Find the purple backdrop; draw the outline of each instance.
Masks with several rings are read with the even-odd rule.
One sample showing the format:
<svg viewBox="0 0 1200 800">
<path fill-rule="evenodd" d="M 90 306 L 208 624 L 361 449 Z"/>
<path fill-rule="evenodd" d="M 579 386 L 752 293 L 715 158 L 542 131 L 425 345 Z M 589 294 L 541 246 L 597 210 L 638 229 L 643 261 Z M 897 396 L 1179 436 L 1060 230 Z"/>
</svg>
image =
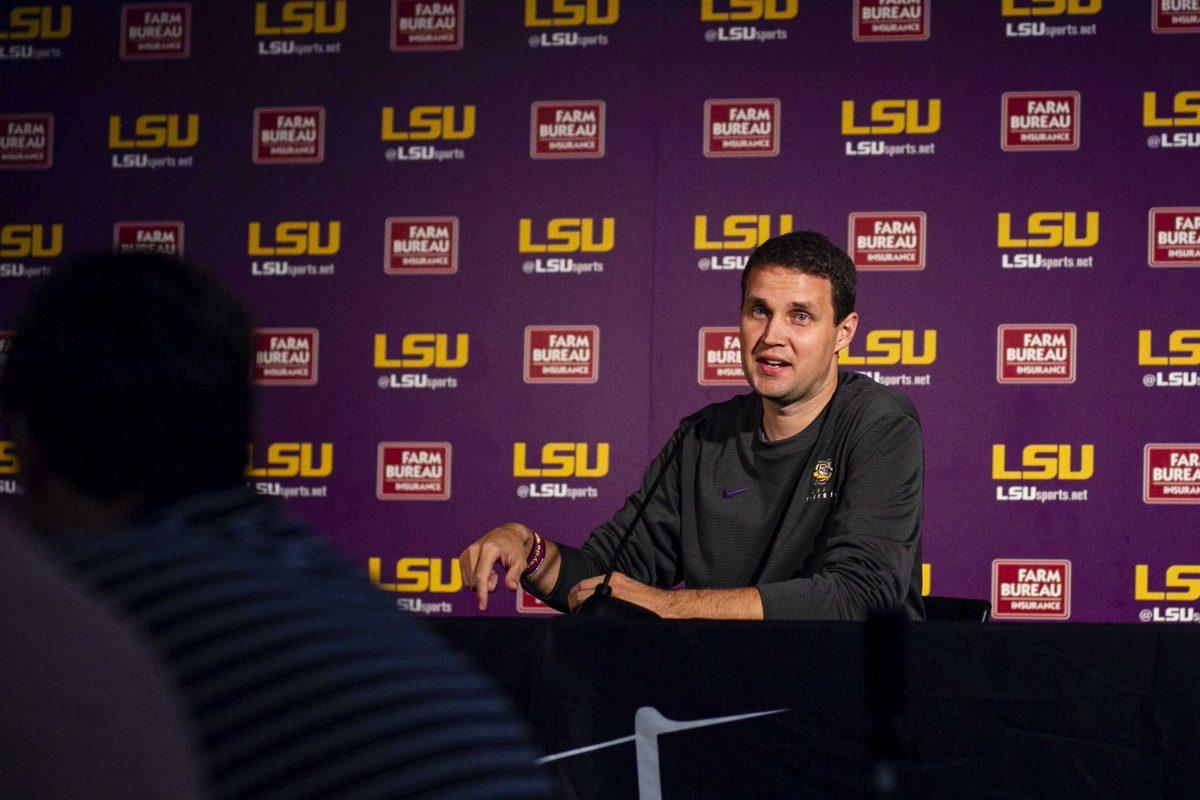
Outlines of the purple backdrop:
<svg viewBox="0 0 1200 800">
<path fill-rule="evenodd" d="M 862 233 L 900 231 L 892 254 L 905 269 L 861 270 L 856 365 L 906 390 L 923 416 L 927 457 L 925 559 L 932 594 L 989 597 L 1013 617 L 1102 621 L 1200 618 L 1196 533 L 1200 480 L 1196 470 L 1200 321 L 1197 317 L 1200 136 L 1200 16 L 1167 1 L 1005 0 L 995 3 L 751 0 L 388 3 L 314 2 L 3 5 L 0 26 L 0 331 L 7 330 L 39 274 L 65 253 L 112 247 L 117 222 L 182 222 L 182 228 L 132 225 L 121 235 L 122 246 L 162 246 L 163 231 L 232 286 L 265 329 L 316 329 L 274 344 L 300 367 L 269 375 L 293 385 L 263 385 L 250 481 L 320 528 L 396 594 L 400 607 L 425 613 L 476 613 L 451 561 L 472 538 L 509 519 L 575 544 L 617 507 L 681 416 L 744 389 L 698 383 L 699 329 L 736 326 L 744 225 L 820 230 L 847 247 L 851 214 L 883 214 L 860 222 Z M 1043 341 L 1066 346 L 1066 382 L 1000 382 L 998 359 Z M 529 332 L 535 350 L 566 350 L 550 360 L 586 359 L 575 383 L 528 381 L 575 370 L 525 363 L 527 326 L 585 330 Z M 392 231 L 430 244 L 435 257 L 384 260 Z M 284 108 L 283 148 L 252 141 L 280 115 L 255 116 L 258 108 Z M 1151 258 L 1147 246 L 1155 223 L 1186 244 Z M 0 446 L 0 492 L 16 493 L 10 447 Z M 487 613 L 515 613 L 518 603 L 503 589 Z M 1001 131 L 1015 115 L 1049 132 Z M 999 326 L 1031 326 L 998 350 Z M 435 342 L 410 334 L 446 335 L 440 367 Z M 301 362 L 316 344 L 316 375 Z M 1063 341 L 1048 326 L 1074 326 Z"/>
</svg>

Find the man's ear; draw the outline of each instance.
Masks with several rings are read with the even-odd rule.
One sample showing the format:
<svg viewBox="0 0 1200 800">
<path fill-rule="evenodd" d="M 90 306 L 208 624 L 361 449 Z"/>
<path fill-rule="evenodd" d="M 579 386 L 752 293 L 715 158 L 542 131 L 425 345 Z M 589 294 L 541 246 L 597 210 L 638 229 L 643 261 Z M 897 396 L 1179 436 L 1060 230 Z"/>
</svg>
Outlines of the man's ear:
<svg viewBox="0 0 1200 800">
<path fill-rule="evenodd" d="M 850 312 L 841 322 L 837 323 L 837 331 L 835 341 L 835 353 L 839 352 L 850 344 L 856 332 L 858 320 L 858 316 L 856 312 Z"/>
</svg>

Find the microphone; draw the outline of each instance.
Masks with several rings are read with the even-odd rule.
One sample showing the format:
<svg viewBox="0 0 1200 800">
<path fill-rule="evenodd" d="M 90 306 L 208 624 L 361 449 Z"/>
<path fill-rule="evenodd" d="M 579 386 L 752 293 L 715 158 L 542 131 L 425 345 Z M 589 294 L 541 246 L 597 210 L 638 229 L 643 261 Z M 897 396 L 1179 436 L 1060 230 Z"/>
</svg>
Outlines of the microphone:
<svg viewBox="0 0 1200 800">
<path fill-rule="evenodd" d="M 576 609 L 576 615 L 616 618 L 658 618 L 657 614 L 644 607 L 613 597 L 610 582 L 620 556 L 632 535 L 667 471 L 675 461 L 687 436 L 704 420 L 699 415 L 681 426 L 681 433 L 638 506 L 633 519 L 625 530 L 610 559 L 604 581 L 596 587 L 593 594 Z"/>
</svg>

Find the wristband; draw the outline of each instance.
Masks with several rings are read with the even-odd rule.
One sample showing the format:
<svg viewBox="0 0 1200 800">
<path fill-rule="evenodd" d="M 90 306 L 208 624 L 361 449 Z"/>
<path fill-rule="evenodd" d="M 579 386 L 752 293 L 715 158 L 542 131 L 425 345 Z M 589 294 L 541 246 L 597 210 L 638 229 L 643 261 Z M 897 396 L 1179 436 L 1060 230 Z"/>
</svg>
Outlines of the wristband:
<svg viewBox="0 0 1200 800">
<path fill-rule="evenodd" d="M 545 541 L 535 532 L 533 532 L 534 544 L 532 549 L 527 559 L 527 566 L 521 576 L 521 580 L 527 580 L 533 577 L 538 571 L 543 563 L 546 551 Z"/>
</svg>

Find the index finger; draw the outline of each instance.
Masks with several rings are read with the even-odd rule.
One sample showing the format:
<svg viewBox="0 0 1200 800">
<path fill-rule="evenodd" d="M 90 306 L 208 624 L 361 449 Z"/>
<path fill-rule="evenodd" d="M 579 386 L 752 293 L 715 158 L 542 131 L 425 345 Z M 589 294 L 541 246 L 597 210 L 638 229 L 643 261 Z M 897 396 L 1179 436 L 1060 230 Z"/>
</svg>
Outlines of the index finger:
<svg viewBox="0 0 1200 800">
<path fill-rule="evenodd" d="M 489 543 L 481 548 L 474 572 L 476 592 L 480 610 L 486 610 L 489 591 L 489 585 L 488 577 L 493 568 L 499 554 L 499 548 Z"/>
</svg>

